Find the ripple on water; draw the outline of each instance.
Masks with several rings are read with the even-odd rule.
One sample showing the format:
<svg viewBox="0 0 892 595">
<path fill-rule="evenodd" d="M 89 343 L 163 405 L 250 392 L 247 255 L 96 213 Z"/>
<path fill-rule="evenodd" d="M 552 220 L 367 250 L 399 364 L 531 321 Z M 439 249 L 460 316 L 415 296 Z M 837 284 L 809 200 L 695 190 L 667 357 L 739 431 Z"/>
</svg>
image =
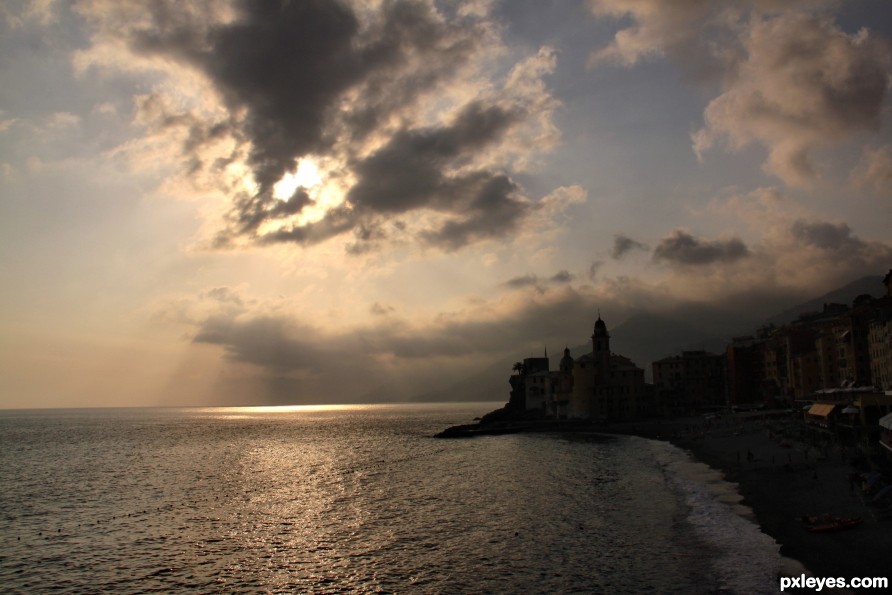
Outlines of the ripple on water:
<svg viewBox="0 0 892 595">
<path fill-rule="evenodd" d="M 420 592 L 538 591 L 543 592 L 637 591 L 682 592 L 695 588 L 713 546 L 693 530 L 678 532 L 679 517 L 688 529 L 698 524 L 685 486 L 654 461 L 654 447 L 645 441 L 588 442 L 549 436 L 505 436 L 446 442 L 429 438 L 434 432 L 494 408 L 487 404 L 471 406 L 411 406 L 309 411 L 199 410 L 134 410 L 0 416 L 0 480 L 7 489 L 0 504 L 0 583 L 13 590 L 201 591 Z"/>
</svg>

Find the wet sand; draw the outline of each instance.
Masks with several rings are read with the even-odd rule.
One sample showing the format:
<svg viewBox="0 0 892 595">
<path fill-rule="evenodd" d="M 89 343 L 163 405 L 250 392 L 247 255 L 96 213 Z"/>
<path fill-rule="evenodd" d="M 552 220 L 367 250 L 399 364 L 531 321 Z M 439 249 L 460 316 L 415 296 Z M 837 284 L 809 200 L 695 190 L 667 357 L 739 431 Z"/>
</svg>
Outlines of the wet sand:
<svg viewBox="0 0 892 595">
<path fill-rule="evenodd" d="M 711 422 L 698 419 L 627 424 L 613 427 L 609 431 L 667 440 L 689 451 L 695 458 L 723 472 L 727 480 L 737 483 L 745 504 L 752 509 L 763 531 L 773 537 L 781 546 L 782 555 L 800 561 L 812 575 L 820 577 L 892 577 L 892 519 L 876 519 L 874 509 L 864 504 L 859 490 L 850 483 L 849 476 L 854 470 L 849 461 L 850 454 L 836 450 L 821 452 L 815 448 L 778 435 L 776 423 L 727 418 Z M 825 514 L 863 518 L 863 524 L 844 531 L 829 533 L 812 533 L 806 530 L 801 516 Z"/>
</svg>

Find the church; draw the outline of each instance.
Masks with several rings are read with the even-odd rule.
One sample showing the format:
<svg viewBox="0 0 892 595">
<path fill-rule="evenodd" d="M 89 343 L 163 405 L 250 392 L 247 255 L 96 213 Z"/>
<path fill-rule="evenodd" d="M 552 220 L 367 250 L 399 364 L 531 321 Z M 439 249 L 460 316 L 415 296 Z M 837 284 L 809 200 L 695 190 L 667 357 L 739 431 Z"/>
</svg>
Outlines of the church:
<svg viewBox="0 0 892 595">
<path fill-rule="evenodd" d="M 549 357 L 527 358 L 521 363 L 515 364 L 515 374 L 509 380 L 511 387 L 510 408 L 515 410 L 536 411 L 549 418 L 562 419 L 588 419 L 599 422 L 624 421 L 650 417 L 656 414 L 653 386 L 644 382 L 644 371 L 626 357 L 610 352 L 610 335 L 599 313 L 591 338 L 593 351 L 574 359 L 571 355 L 569 348 L 565 348 L 557 371 L 549 370 Z"/>
</svg>

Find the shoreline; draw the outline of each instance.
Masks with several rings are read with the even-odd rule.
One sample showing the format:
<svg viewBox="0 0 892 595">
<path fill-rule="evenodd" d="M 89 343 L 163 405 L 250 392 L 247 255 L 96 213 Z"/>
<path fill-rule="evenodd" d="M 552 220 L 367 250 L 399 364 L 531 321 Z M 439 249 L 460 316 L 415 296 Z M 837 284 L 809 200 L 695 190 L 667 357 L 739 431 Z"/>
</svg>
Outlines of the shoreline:
<svg viewBox="0 0 892 595">
<path fill-rule="evenodd" d="M 690 453 L 693 458 L 721 472 L 726 480 L 736 485 L 742 499 L 741 503 L 751 509 L 760 529 L 779 543 L 781 556 L 801 562 L 808 574 L 820 577 L 888 577 L 888 552 L 892 551 L 892 528 L 887 521 L 876 519 L 848 478 L 854 469 L 844 451 L 836 450 L 821 452 L 811 446 L 795 442 L 777 433 L 770 421 L 724 418 L 715 422 L 693 419 L 625 424 L 605 431 L 667 441 Z M 810 533 L 800 519 L 805 515 L 825 514 L 863 518 L 863 523 L 849 530 L 829 533 Z"/>
<path fill-rule="evenodd" d="M 471 424 L 450 428 L 438 436 L 452 438 L 524 432 L 586 433 L 630 435 L 669 442 L 686 451 L 695 459 L 721 472 L 725 480 L 736 485 L 743 505 L 752 510 L 754 519 L 762 531 L 779 543 L 781 556 L 795 560 L 805 567 L 805 573 L 820 577 L 888 577 L 888 552 L 892 552 L 892 520 L 877 519 L 848 479 L 853 470 L 846 452 L 834 449 L 825 452 L 781 435 L 783 420 L 777 422 L 734 416 L 707 421 L 702 418 L 667 420 L 652 420 L 606 425 L 585 423 L 535 422 L 488 424 Z M 862 517 L 863 524 L 841 532 L 815 533 L 807 531 L 801 519 L 805 515 L 818 515 L 826 513 L 844 517 Z"/>
</svg>

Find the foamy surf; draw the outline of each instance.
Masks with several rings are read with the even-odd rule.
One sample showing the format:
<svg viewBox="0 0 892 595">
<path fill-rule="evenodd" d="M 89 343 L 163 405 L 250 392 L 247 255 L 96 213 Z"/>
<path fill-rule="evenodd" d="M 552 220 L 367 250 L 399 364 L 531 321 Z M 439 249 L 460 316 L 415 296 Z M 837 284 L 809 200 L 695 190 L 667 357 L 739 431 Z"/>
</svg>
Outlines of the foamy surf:
<svg viewBox="0 0 892 595">
<path fill-rule="evenodd" d="M 669 483 L 676 491 L 688 510 L 686 519 L 694 529 L 698 537 L 715 549 L 716 554 L 709 560 L 723 593 L 776 593 L 779 587 L 778 576 L 797 575 L 806 571 L 801 562 L 780 555 L 780 545 L 770 536 L 762 532 L 751 509 L 743 503 L 737 485 L 726 480 L 721 472 L 695 459 L 687 452 L 667 442 L 650 441 L 657 462 L 663 470 Z"/>
</svg>

